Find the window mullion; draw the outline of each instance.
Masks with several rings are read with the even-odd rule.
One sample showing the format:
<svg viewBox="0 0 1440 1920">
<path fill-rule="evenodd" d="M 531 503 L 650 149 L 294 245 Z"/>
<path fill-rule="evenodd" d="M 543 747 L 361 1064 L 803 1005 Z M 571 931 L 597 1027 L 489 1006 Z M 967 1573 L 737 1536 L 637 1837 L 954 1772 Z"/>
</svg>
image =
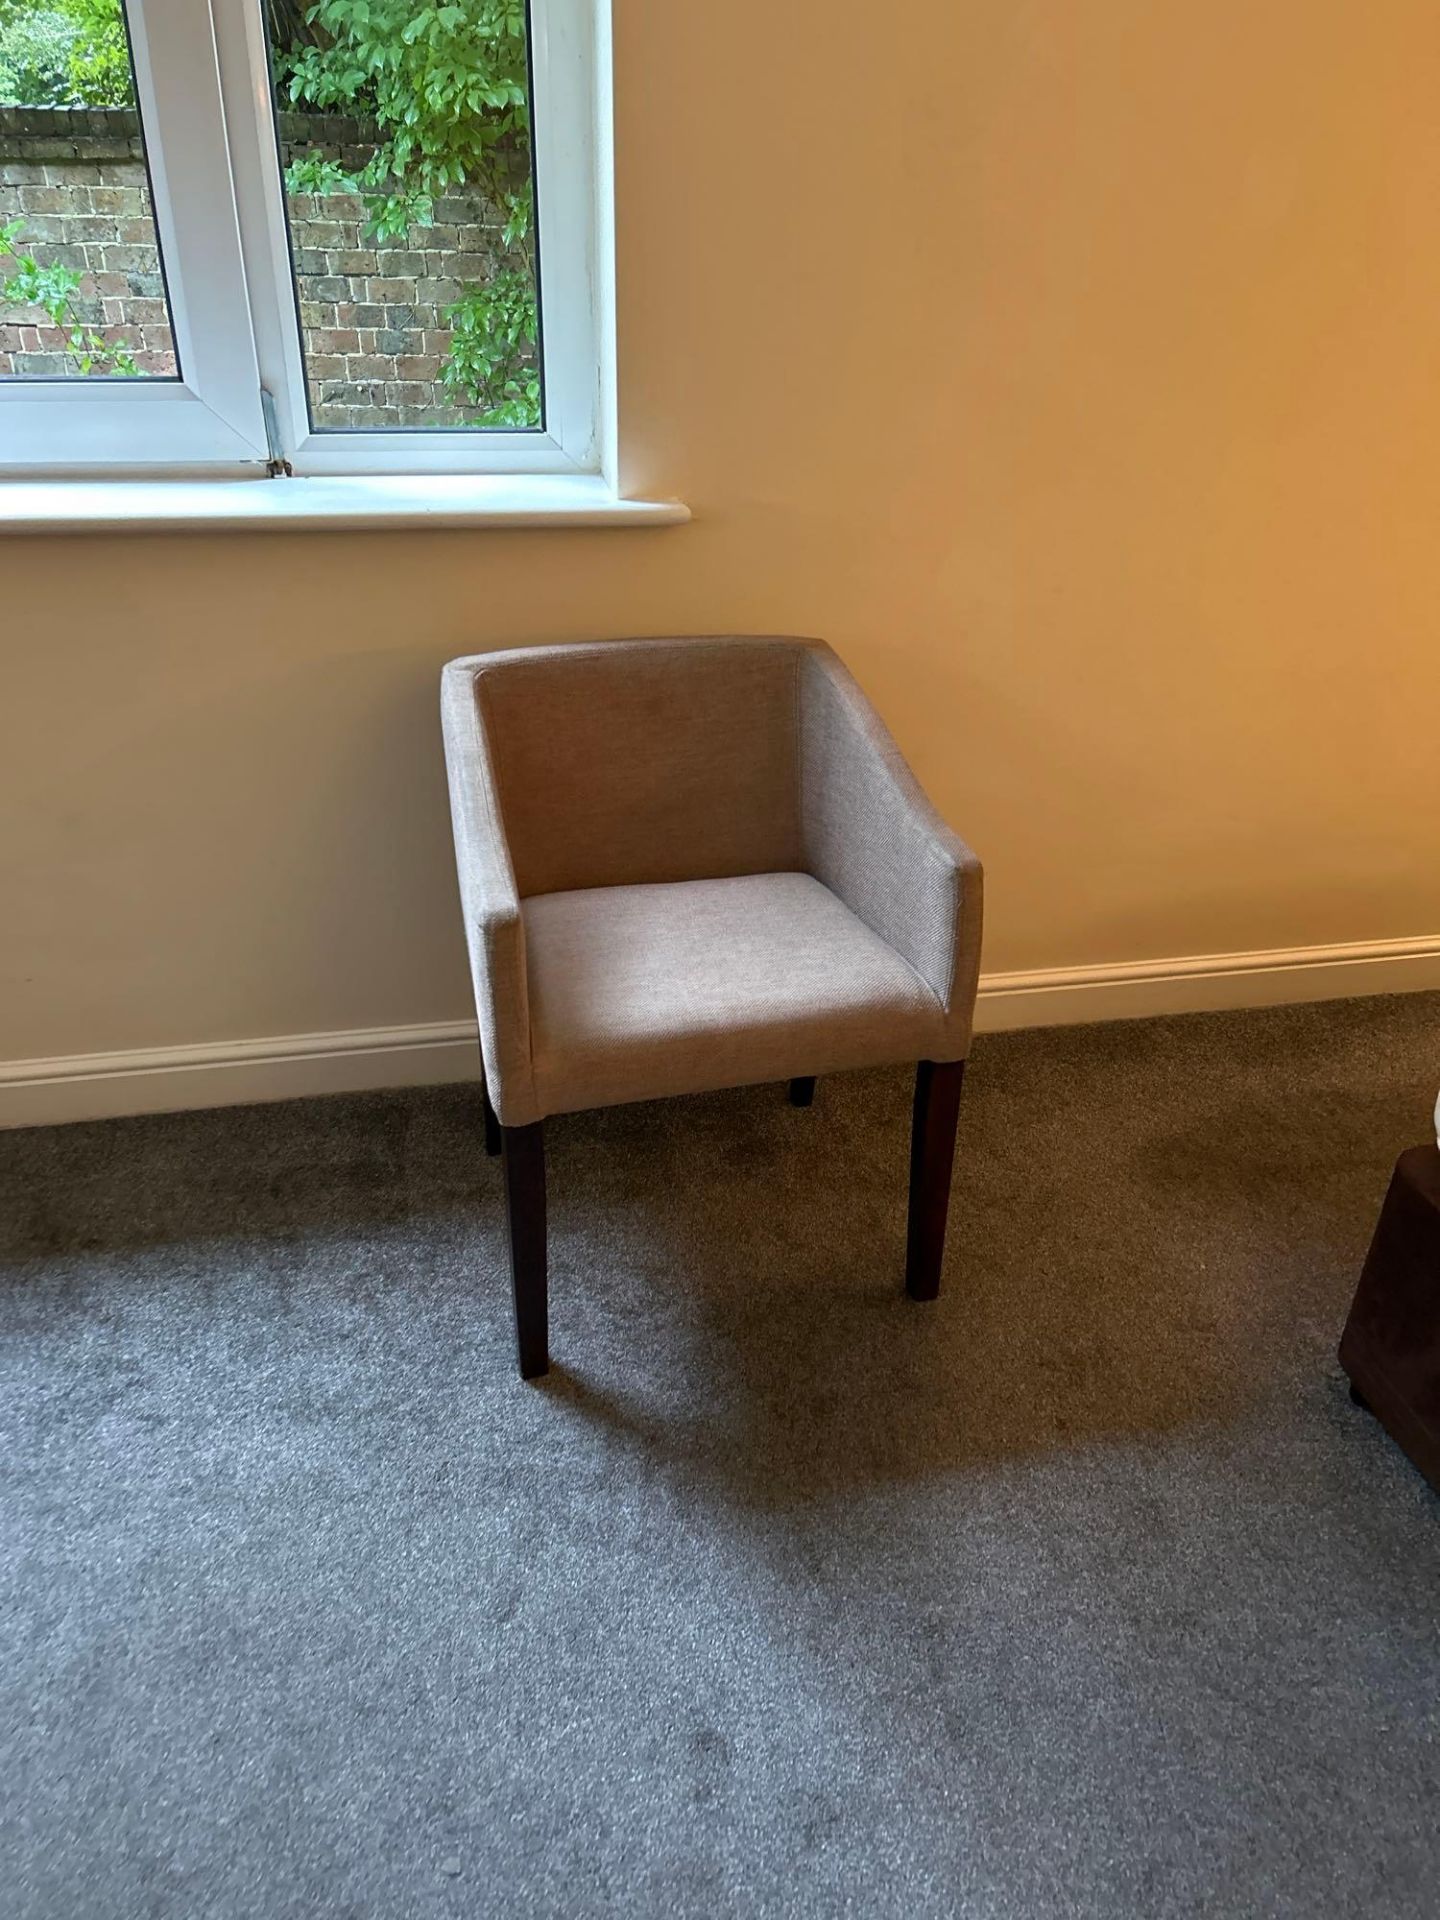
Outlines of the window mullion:
<svg viewBox="0 0 1440 1920">
<path fill-rule="evenodd" d="M 127 0 L 134 38 L 137 88 L 150 137 L 150 168 L 163 253 L 168 262 L 173 318 L 186 386 L 216 420 L 216 440 L 228 428 L 235 455 L 263 461 L 267 454 L 258 365 L 227 139 L 214 25 L 208 0 Z"/>
</svg>

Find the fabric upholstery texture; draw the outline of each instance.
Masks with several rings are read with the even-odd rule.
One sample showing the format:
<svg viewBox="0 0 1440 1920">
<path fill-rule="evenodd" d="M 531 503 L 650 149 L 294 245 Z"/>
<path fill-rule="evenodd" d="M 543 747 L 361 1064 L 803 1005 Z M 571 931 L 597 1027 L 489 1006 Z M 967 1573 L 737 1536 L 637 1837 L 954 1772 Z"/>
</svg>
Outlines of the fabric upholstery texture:
<svg viewBox="0 0 1440 1920">
<path fill-rule="evenodd" d="M 665 884 L 591 889 L 539 896 L 522 904 L 529 968 L 533 1074 L 541 1108 L 550 1113 L 928 1057 L 944 1043 L 944 1008 L 916 972 L 820 882 L 807 874 L 789 872 Z"/>
<path fill-rule="evenodd" d="M 663 642 L 553 647 L 487 657 L 478 663 L 474 684 L 495 765 L 505 832 L 521 896 L 600 886 L 708 878 L 803 866 L 795 762 L 799 650 L 764 641 L 693 643 L 680 653 Z"/>
<path fill-rule="evenodd" d="M 702 637 L 613 641 L 503 651 L 454 661 L 443 672 L 442 709 L 462 907 L 475 987 L 486 1082 L 502 1123 L 522 1126 L 550 1112 L 890 1060 L 964 1058 L 970 1041 L 981 935 L 980 862 L 932 808 L 872 706 L 824 642 L 776 637 Z M 746 888 L 697 890 L 693 883 L 744 880 Z"/>
</svg>

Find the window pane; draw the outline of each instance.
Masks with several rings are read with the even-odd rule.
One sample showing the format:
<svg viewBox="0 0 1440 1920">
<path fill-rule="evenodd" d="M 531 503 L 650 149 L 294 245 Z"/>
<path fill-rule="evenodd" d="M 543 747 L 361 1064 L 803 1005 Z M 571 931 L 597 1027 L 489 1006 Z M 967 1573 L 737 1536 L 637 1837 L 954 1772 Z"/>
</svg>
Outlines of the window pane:
<svg viewBox="0 0 1440 1920">
<path fill-rule="evenodd" d="M 121 0 L 0 0 L 0 378 L 177 377 L 178 372 Z"/>
<path fill-rule="evenodd" d="M 310 420 L 320 430 L 539 428 L 543 423 L 531 148 L 527 10 L 524 0 L 461 0 L 439 6 L 408 0 L 265 0 Z"/>
</svg>

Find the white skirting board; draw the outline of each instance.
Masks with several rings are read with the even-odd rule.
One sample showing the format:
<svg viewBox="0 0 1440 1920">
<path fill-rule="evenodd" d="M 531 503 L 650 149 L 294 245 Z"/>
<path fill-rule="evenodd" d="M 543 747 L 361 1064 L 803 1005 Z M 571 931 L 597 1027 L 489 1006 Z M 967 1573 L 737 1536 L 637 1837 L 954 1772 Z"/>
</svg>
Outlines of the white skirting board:
<svg viewBox="0 0 1440 1920">
<path fill-rule="evenodd" d="M 15 1127 L 268 1101 L 302 1096 L 476 1079 L 479 1068 L 474 1023 L 459 1021 L 0 1063 L 0 1127 Z M 985 1032 L 1440 988 L 1439 934 L 1423 938 L 982 975 L 976 1027 Z"/>
</svg>

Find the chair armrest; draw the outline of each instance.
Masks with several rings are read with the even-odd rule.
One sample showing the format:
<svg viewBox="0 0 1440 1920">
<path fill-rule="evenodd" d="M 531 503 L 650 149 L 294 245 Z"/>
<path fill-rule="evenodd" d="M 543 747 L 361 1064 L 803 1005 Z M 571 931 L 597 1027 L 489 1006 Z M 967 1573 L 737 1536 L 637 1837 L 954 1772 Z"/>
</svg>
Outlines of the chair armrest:
<svg viewBox="0 0 1440 1920">
<path fill-rule="evenodd" d="M 503 1125 L 525 1125 L 538 1117 L 530 1058 L 530 1028 L 524 928 L 511 858 L 499 806 L 494 767 L 481 716 L 479 674 L 482 658 L 451 662 L 442 672 L 441 712 L 459 886 L 476 1003 L 486 1089 Z"/>
<path fill-rule="evenodd" d="M 914 968 L 944 1007 L 947 1028 L 945 1058 L 962 1059 L 969 1049 L 978 976 L 982 918 L 982 867 L 976 855 L 943 821 L 918 783 L 880 717 L 833 651 L 819 644 L 808 647 L 801 662 L 798 737 L 801 831 L 809 869 Z"/>
</svg>

